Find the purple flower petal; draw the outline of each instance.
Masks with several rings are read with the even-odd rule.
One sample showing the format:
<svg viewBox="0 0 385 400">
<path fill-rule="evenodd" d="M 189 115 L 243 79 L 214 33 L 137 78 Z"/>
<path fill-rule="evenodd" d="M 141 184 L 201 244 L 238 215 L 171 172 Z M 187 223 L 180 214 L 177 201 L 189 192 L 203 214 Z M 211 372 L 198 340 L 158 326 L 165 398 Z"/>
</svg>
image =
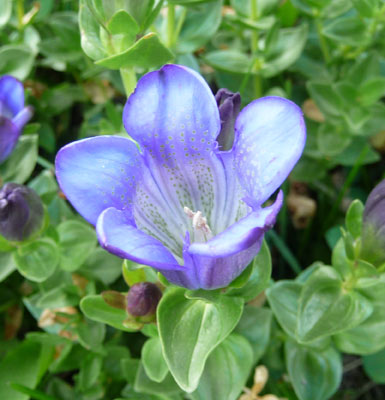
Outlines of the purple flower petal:
<svg viewBox="0 0 385 400">
<path fill-rule="evenodd" d="M 0 116 L 0 163 L 4 161 L 12 152 L 17 142 L 21 132 L 12 122 L 11 120 L 5 117 Z"/>
<path fill-rule="evenodd" d="M 184 271 L 167 271 L 163 273 L 170 282 L 193 289 L 201 288 L 206 289 L 213 289 L 225 287 L 240 274 L 257 254 L 261 245 L 265 231 L 271 228 L 282 205 L 283 196 L 280 191 L 273 205 L 253 211 L 248 215 L 228 228 L 223 232 L 212 239 L 205 243 L 193 243 L 186 247 L 184 254 L 185 267 L 188 271 L 188 274 Z"/>
<path fill-rule="evenodd" d="M 12 120 L 12 121 L 17 128 L 21 131 L 26 123 L 30 120 L 33 114 L 33 108 L 29 106 L 24 108 L 16 114 Z"/>
<path fill-rule="evenodd" d="M 183 270 L 171 253 L 161 242 L 136 228 L 131 217 L 124 212 L 113 208 L 108 208 L 99 217 L 97 223 L 97 232 L 100 244 L 108 251 L 122 258 L 126 258 L 134 261 L 138 263 L 149 265 L 161 271 L 166 270 Z"/>
<path fill-rule="evenodd" d="M 118 209 L 130 209 L 137 178 L 141 175 L 141 159 L 136 145 L 129 139 L 117 136 L 99 136 L 78 141 L 63 147 L 59 152 L 56 158 L 56 173 L 59 184 L 63 192 L 74 207 L 86 220 L 95 225 L 98 218 L 102 211 L 110 207 L 114 207 Z"/>
<path fill-rule="evenodd" d="M 263 204 L 275 191 L 287 177 L 301 155 L 305 144 L 306 136 L 306 131 L 301 109 L 291 101 L 277 97 L 266 97 L 255 100 L 243 109 L 237 118 L 235 126 L 236 138 L 234 149 L 236 160 L 236 166 L 241 184 L 246 190 L 248 195 L 246 200 L 249 205 L 256 206 Z"/>
<path fill-rule="evenodd" d="M 0 115 L 6 116 L 6 117 L 11 119 L 17 114 L 24 108 L 24 90 L 23 85 L 20 81 L 13 77 L 8 75 L 0 77 Z"/>
<path fill-rule="evenodd" d="M 215 230 L 215 225 L 221 222 L 220 218 L 225 206 L 226 198 L 223 194 L 226 189 L 226 175 L 223 164 L 215 152 L 217 148 L 216 138 L 220 130 L 220 124 L 218 107 L 213 95 L 205 81 L 195 72 L 185 67 L 173 65 L 167 65 L 160 70 L 152 72 L 141 78 L 134 93 L 130 97 L 125 106 L 123 117 L 124 124 L 128 134 L 140 143 L 150 173 L 143 178 L 135 202 L 135 219 L 140 229 L 144 228 L 155 237 L 161 239 L 159 235 L 172 237 L 179 241 L 178 246 L 181 253 L 185 233 L 190 224 L 183 210 L 185 206 L 194 211 L 200 210 Z"/>
</svg>

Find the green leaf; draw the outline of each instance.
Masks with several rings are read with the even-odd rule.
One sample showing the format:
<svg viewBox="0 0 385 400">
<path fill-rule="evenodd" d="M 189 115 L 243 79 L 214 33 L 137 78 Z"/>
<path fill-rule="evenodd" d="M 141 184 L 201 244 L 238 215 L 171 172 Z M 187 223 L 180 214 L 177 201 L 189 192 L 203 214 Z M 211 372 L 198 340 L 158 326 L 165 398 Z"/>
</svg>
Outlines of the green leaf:
<svg viewBox="0 0 385 400">
<path fill-rule="evenodd" d="M 147 340 L 144 345 L 142 349 L 142 363 L 148 377 L 152 380 L 159 383 L 163 381 L 168 373 L 169 372 L 168 367 L 162 353 L 162 346 L 159 337 L 155 337 Z"/>
<path fill-rule="evenodd" d="M 135 381 L 134 388 L 136 392 L 151 394 L 160 395 L 169 395 L 176 394 L 181 392 L 181 390 L 174 380 L 171 374 L 167 374 L 165 379 L 159 383 L 153 381 L 147 376 L 144 368 L 142 364 L 140 364 L 137 373 Z"/>
<path fill-rule="evenodd" d="M 17 269 L 17 266 L 14 260 L 12 252 L 0 252 L 0 283 L 4 280 Z"/>
<path fill-rule="evenodd" d="M 37 135 L 22 135 L 19 139 L 18 143 L 9 158 L 5 162 L 0 165 L 0 177 L 3 182 L 12 182 L 22 184 L 30 177 L 35 167 L 38 154 L 38 139 Z"/>
<path fill-rule="evenodd" d="M 100 37 L 100 27 L 98 22 L 86 4 L 86 0 L 81 0 L 79 8 L 79 25 L 81 37 L 81 45 L 83 50 L 87 56 L 94 60 L 105 58 L 107 54 L 102 44 Z"/>
<path fill-rule="evenodd" d="M 269 78 L 276 75 L 290 66 L 299 58 L 304 48 L 307 39 L 308 27 L 305 23 L 295 28 L 286 28 L 282 29 L 278 32 L 276 40 L 274 42 L 274 46 L 272 46 L 267 49 L 265 61 L 263 63 L 261 73 L 264 77 Z"/>
<path fill-rule="evenodd" d="M 46 238 L 38 239 L 30 243 L 25 244 L 18 247 L 17 251 L 13 253 L 14 257 L 14 261 L 16 264 L 19 272 L 29 280 L 37 282 L 42 282 L 53 274 L 59 262 L 60 252 L 56 244 L 53 240 Z"/>
<path fill-rule="evenodd" d="M 96 246 L 97 241 L 94 229 L 85 223 L 73 220 L 69 220 L 62 223 L 56 228 L 59 235 L 59 243 L 61 250 L 61 256 L 60 265 L 63 270 L 72 271 L 76 270 L 85 262 Z"/>
<path fill-rule="evenodd" d="M 283 329 L 288 335 L 294 338 L 296 337 L 297 316 L 298 308 L 298 302 L 302 288 L 302 284 L 293 281 L 285 280 L 281 280 L 266 290 L 266 295 L 270 306 L 276 318 Z"/>
<path fill-rule="evenodd" d="M 130 14 L 123 10 L 118 10 L 109 21 L 107 25 L 108 29 L 112 35 L 125 35 L 132 38 L 134 40 L 135 36 L 139 33 L 139 27 L 137 23 Z"/>
<path fill-rule="evenodd" d="M 158 66 L 164 64 L 172 59 L 173 57 L 172 53 L 160 42 L 158 36 L 154 33 L 148 33 L 140 39 L 132 46 L 122 53 L 105 58 L 96 62 L 99 65 L 111 69 L 117 69 L 131 67 L 135 67 L 149 68 Z"/>
<path fill-rule="evenodd" d="M 343 105 L 342 99 L 335 89 L 333 85 L 328 82 L 316 82 L 308 81 L 307 88 L 312 98 L 316 103 L 322 112 L 327 115 L 334 117 L 340 117 Z"/>
<path fill-rule="evenodd" d="M 358 325 L 366 319 L 372 312 L 373 308 L 369 300 L 357 292 L 345 290 L 338 274 L 330 267 L 325 266 L 317 270 L 306 282 L 302 290 L 299 302 L 299 306 L 297 330 L 298 338 L 304 342 L 310 342 L 354 327 Z"/>
<path fill-rule="evenodd" d="M 106 328 L 105 324 L 104 324 L 87 319 L 84 319 L 84 322 L 78 323 L 76 327 L 76 331 L 78 335 L 78 339 L 81 345 L 87 349 L 95 351 L 102 344 L 105 337 L 106 332 Z"/>
<path fill-rule="evenodd" d="M 3 0 L 2 5 L 0 8 L 0 27 L 3 27 L 9 20 L 11 16 L 12 12 L 12 0 Z"/>
<path fill-rule="evenodd" d="M 189 7 L 187 15 L 183 25 L 176 45 L 177 47 L 178 53 L 191 53 L 195 51 L 206 44 L 206 43 L 215 33 L 220 26 L 222 5 L 223 5 L 223 0 L 217 0 Z"/>
<path fill-rule="evenodd" d="M 0 47 L 0 75 L 8 74 L 13 76 L 21 80 L 25 80 L 28 76 L 33 67 L 35 56 L 33 52 L 29 47 L 22 45 L 9 45 Z"/>
<path fill-rule="evenodd" d="M 377 0 L 352 0 L 352 2 L 354 6 L 361 16 L 362 15 L 363 17 L 367 17 L 369 18 L 373 17 L 378 9 L 379 1 Z"/>
<path fill-rule="evenodd" d="M 377 102 L 379 99 L 385 95 L 385 77 L 376 77 L 365 81 L 359 88 L 359 96 L 358 101 L 364 106 L 370 106 Z"/>
<path fill-rule="evenodd" d="M 241 317 L 243 306 L 243 300 L 235 297 L 220 296 L 218 302 L 211 302 L 203 300 L 190 300 L 185 297 L 183 289 L 177 288 L 170 290 L 163 295 L 157 310 L 157 316 L 160 338 L 162 342 L 163 352 L 170 371 L 181 388 L 190 393 L 197 388 L 207 357 L 231 332 Z"/>
<path fill-rule="evenodd" d="M 385 382 L 385 349 L 382 350 L 374 354 L 363 357 L 363 363 L 364 369 L 366 373 L 373 381 L 377 383 L 384 384 Z"/>
<path fill-rule="evenodd" d="M 333 337 L 334 342 L 339 350 L 345 353 L 359 355 L 371 354 L 384 348 L 385 342 L 385 313 L 384 304 L 381 300 L 373 303 L 373 312 L 368 318 L 356 327 L 338 334 Z"/>
<path fill-rule="evenodd" d="M 250 343 L 253 351 L 253 360 L 254 364 L 259 361 L 266 349 L 269 342 L 271 329 L 272 313 L 270 309 L 251 306 L 246 306 L 239 322 L 235 330 L 235 332 L 240 334 L 246 338 Z"/>
<path fill-rule="evenodd" d="M 1 362 L 0 375 L 0 399 L 19 400 L 26 400 L 30 397 L 13 389 L 9 384 L 11 383 L 19 383 L 28 386 L 29 388 L 33 388 L 38 384 L 39 378 L 39 369 L 41 353 L 41 344 L 27 340 L 10 350 Z"/>
<path fill-rule="evenodd" d="M 252 262 L 252 270 L 251 275 L 249 279 L 245 285 L 240 288 L 229 288 L 227 294 L 231 296 L 238 296 L 243 298 L 246 302 L 251 300 L 260 294 L 268 285 L 270 280 L 272 267 L 270 251 L 268 246 L 266 242 L 264 241 L 259 252 Z"/>
<path fill-rule="evenodd" d="M 351 143 L 352 139 L 350 135 L 346 132 L 346 128 L 344 129 L 339 129 L 341 128 L 327 123 L 325 123 L 320 125 L 317 134 L 317 144 L 319 149 L 321 153 L 328 157 L 332 157 L 340 153 Z"/>
<path fill-rule="evenodd" d="M 103 360 L 100 355 L 89 352 L 84 359 L 81 364 L 80 369 L 78 376 L 77 385 L 81 391 L 84 391 L 91 388 L 96 383 L 100 373 L 101 373 L 103 364 Z"/>
<path fill-rule="evenodd" d="M 229 72 L 248 73 L 251 69 L 252 59 L 247 55 L 236 50 L 218 50 L 207 53 L 204 57 L 204 61 L 208 64 L 216 69 Z"/>
<path fill-rule="evenodd" d="M 253 364 L 253 360 L 251 346 L 245 338 L 236 334 L 231 334 L 212 352 L 207 360 L 206 364 L 197 389 L 190 395 L 192 400 L 232 400 L 237 399 L 245 384 Z"/>
<path fill-rule="evenodd" d="M 364 206 L 360 200 L 354 200 L 350 205 L 346 214 L 345 220 L 346 226 L 348 230 L 355 239 L 361 235 L 362 223 L 363 214 L 364 210 Z"/>
<path fill-rule="evenodd" d="M 80 307 L 83 313 L 90 319 L 99 322 L 107 324 L 119 330 L 130 332 L 134 329 L 127 328 L 123 323 L 127 317 L 125 310 L 114 308 L 105 303 L 104 299 L 99 295 L 88 295 L 82 299 L 80 303 Z"/>
<path fill-rule="evenodd" d="M 367 26 L 364 21 L 358 17 L 354 16 L 350 16 L 331 20 L 332 21 L 323 27 L 323 34 L 327 37 L 336 41 L 339 43 L 349 45 L 356 47 L 360 45 L 365 45 L 370 39 L 370 37 L 367 30 Z"/>
<path fill-rule="evenodd" d="M 313 350 L 305 346 L 302 346 L 291 340 L 288 340 L 285 345 L 286 364 L 290 379 L 296 393 L 300 400 L 328 400 L 336 391 L 340 384 L 342 376 L 342 361 L 339 353 L 334 348 L 330 347 L 322 351 L 318 350 Z"/>
<path fill-rule="evenodd" d="M 109 285 L 115 281 L 121 275 L 122 261 L 120 258 L 109 253 L 100 247 L 99 247 L 94 250 L 84 262 L 80 269 L 78 271 L 83 275 L 88 278 L 92 280 L 96 280 L 101 282 L 105 285 Z"/>
</svg>

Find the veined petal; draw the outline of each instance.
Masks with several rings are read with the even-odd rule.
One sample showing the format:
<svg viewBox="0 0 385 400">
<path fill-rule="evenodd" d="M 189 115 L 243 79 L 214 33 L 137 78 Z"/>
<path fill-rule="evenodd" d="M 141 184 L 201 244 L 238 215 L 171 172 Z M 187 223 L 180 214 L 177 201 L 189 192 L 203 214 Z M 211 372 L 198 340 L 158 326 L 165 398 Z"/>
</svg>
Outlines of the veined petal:
<svg viewBox="0 0 385 400">
<path fill-rule="evenodd" d="M 20 81 L 13 77 L 8 75 L 0 77 L 0 115 L 3 115 L 10 119 L 21 111 L 24 107 L 24 90 L 23 85 Z"/>
<path fill-rule="evenodd" d="M 99 136 L 71 143 L 60 150 L 56 158 L 56 173 L 59 184 L 63 192 L 74 207 L 86 220 L 95 225 L 98 217 L 102 211 L 110 207 L 114 207 L 118 209 L 130 209 L 137 179 L 141 176 L 141 161 L 139 152 L 135 144 L 127 138 L 116 136 Z"/>
<path fill-rule="evenodd" d="M 0 116 L 0 163 L 6 159 L 10 155 L 16 144 L 20 134 L 20 130 L 12 123 L 13 122 L 6 117 Z"/>
<path fill-rule="evenodd" d="M 224 201 L 223 188 L 225 184 L 225 173 L 222 163 L 215 153 L 217 147 L 216 138 L 220 130 L 219 112 L 214 96 L 205 81 L 195 72 L 185 67 L 174 65 L 167 65 L 158 71 L 151 72 L 140 79 L 136 89 L 126 103 L 123 116 L 124 125 L 129 135 L 138 141 L 143 151 L 150 174 L 144 181 L 143 195 L 137 198 L 152 198 L 154 192 L 145 188 L 157 185 L 157 201 L 148 201 L 152 204 L 165 204 L 172 212 L 177 227 L 173 231 L 173 236 L 178 238 L 182 246 L 184 235 L 189 226 L 189 221 L 183 210 L 185 206 L 194 211 L 200 210 L 210 223 L 218 220 L 218 210 L 223 210 Z M 138 203 L 134 205 L 141 217 L 141 221 L 138 225 L 140 229 L 146 228 L 155 234 L 151 227 L 151 217 L 143 206 Z M 163 214 L 159 207 L 155 214 Z"/>
<path fill-rule="evenodd" d="M 233 149 L 236 159 L 236 166 L 241 184 L 247 191 L 247 201 L 250 206 L 257 206 L 263 204 L 275 191 L 287 177 L 301 155 L 305 144 L 306 136 L 306 130 L 301 109 L 291 101 L 277 97 L 266 97 L 255 100 L 242 110 L 235 123 L 236 141 Z"/>
<path fill-rule="evenodd" d="M 108 251 L 122 258 L 126 258 L 138 263 L 148 265 L 160 270 L 183 270 L 171 253 L 161 242 L 136 228 L 134 223 L 129 214 L 114 208 L 108 208 L 102 212 L 98 219 L 96 227 L 99 241 L 102 247 Z"/>
<path fill-rule="evenodd" d="M 213 289 L 225 287 L 243 271 L 259 251 L 265 231 L 271 228 L 282 205 L 283 195 L 280 191 L 273 205 L 255 210 L 245 217 L 228 228 L 223 232 L 212 239 L 205 243 L 193 243 L 185 248 L 184 255 L 184 266 L 188 272 L 168 271 L 164 273 L 165 277 L 171 282 L 193 289 L 201 288 L 206 289 Z"/>
</svg>

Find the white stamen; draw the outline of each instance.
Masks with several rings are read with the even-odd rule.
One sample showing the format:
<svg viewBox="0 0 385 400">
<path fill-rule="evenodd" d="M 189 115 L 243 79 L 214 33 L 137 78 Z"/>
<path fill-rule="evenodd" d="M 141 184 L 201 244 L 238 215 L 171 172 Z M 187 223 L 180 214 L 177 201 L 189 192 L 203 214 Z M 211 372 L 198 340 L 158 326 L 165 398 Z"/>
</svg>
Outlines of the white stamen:
<svg viewBox="0 0 385 400">
<path fill-rule="evenodd" d="M 208 224 L 207 223 L 207 219 L 203 216 L 201 211 L 198 211 L 194 212 L 187 207 L 185 205 L 184 210 L 185 214 L 192 220 L 192 225 L 194 232 L 195 236 L 195 241 L 201 241 L 197 238 L 203 234 L 204 238 L 205 242 L 206 241 L 210 238 L 212 233 L 210 228 Z"/>
</svg>

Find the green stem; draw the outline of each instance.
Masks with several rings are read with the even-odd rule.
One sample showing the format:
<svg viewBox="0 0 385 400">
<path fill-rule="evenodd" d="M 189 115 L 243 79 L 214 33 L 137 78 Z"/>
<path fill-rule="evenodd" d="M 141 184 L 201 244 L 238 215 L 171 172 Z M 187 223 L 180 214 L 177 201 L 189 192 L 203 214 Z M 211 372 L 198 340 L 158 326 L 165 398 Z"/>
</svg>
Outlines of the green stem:
<svg viewBox="0 0 385 400">
<path fill-rule="evenodd" d="M 177 41 L 182 28 L 187 14 L 187 8 L 183 6 L 183 10 L 182 10 L 179 18 L 177 24 L 175 31 L 174 38 L 174 43 L 178 42 Z"/>
<path fill-rule="evenodd" d="M 120 71 L 121 76 L 125 90 L 127 97 L 131 95 L 135 88 L 137 83 L 136 74 L 133 68 L 121 68 Z"/>
<path fill-rule="evenodd" d="M 167 25 L 167 46 L 171 49 L 173 46 L 174 42 L 175 22 L 175 6 L 172 4 L 168 4 Z"/>
<path fill-rule="evenodd" d="M 22 31 L 24 27 L 23 25 L 24 9 L 24 0 L 17 0 L 17 4 L 16 6 L 17 10 L 17 14 L 18 26 L 19 31 Z"/>
<path fill-rule="evenodd" d="M 55 170 L 55 168 L 54 164 L 53 164 L 47 160 L 40 156 L 38 156 L 37 160 L 37 164 L 41 166 L 46 169 L 53 170 Z"/>
<path fill-rule="evenodd" d="M 259 72 L 260 66 L 259 60 L 257 58 L 259 36 L 259 32 L 253 28 L 251 36 L 251 49 L 252 55 L 255 59 L 255 62 L 253 64 L 252 71 L 254 74 L 254 93 L 256 98 L 261 97 L 262 93 L 262 86 L 261 77 Z M 258 19 L 258 0 L 251 0 L 251 14 L 250 16 L 252 20 L 256 22 Z"/>
<path fill-rule="evenodd" d="M 315 22 L 318 35 L 320 43 L 322 54 L 323 52 L 323 56 L 326 63 L 329 64 L 331 59 L 330 56 L 330 54 L 328 44 L 322 32 L 322 24 L 320 19 L 319 18 L 315 18 Z"/>
</svg>

